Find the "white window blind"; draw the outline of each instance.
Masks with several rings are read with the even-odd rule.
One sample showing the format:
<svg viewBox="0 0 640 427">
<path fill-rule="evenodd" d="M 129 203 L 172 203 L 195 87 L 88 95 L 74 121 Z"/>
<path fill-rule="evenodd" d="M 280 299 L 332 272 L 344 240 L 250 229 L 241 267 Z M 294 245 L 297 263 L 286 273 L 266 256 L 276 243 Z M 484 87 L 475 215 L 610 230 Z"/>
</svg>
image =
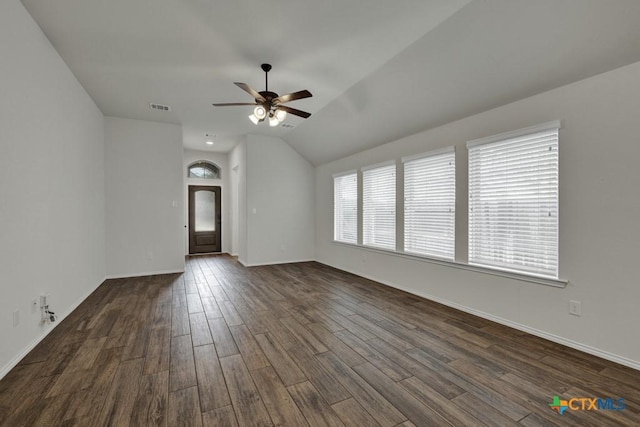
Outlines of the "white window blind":
<svg viewBox="0 0 640 427">
<path fill-rule="evenodd" d="M 395 250 L 395 238 L 396 228 L 395 224 L 396 210 L 396 168 L 395 164 L 363 170 L 362 174 L 363 184 L 363 244 L 378 247 Z"/>
<path fill-rule="evenodd" d="M 440 151 L 417 158 L 404 159 L 404 188 L 405 204 L 404 227 L 404 252 L 410 252 L 452 260 L 455 258 L 455 152 L 452 147 L 444 152 Z"/>
<path fill-rule="evenodd" d="M 334 177 L 334 238 L 336 241 L 357 244 L 357 202 L 358 198 L 357 189 L 357 172 Z"/>
<path fill-rule="evenodd" d="M 469 155 L 469 259 L 470 263 L 554 278 L 558 278 L 558 141 L 559 121 L 524 130 L 468 143 Z"/>
</svg>

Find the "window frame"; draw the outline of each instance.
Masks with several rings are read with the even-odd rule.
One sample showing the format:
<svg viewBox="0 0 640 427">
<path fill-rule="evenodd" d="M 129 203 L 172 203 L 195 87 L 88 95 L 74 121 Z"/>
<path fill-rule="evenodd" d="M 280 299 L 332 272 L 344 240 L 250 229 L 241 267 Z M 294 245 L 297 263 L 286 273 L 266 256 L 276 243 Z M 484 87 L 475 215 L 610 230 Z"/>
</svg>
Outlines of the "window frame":
<svg viewBox="0 0 640 427">
<path fill-rule="evenodd" d="M 395 251 L 397 240 L 397 222 L 396 218 L 397 210 L 396 190 L 397 184 L 398 169 L 395 161 L 388 161 L 361 168 L 362 180 L 362 244 L 366 246 Z M 388 201 L 374 201 L 375 193 L 368 197 L 367 190 L 367 178 L 375 171 L 389 168 L 393 168 L 392 176 L 393 178 L 392 183 L 387 183 L 392 190 L 387 191 L 390 195 L 389 199 L 393 206 L 391 215 L 383 211 L 390 208 Z M 393 225 L 392 229 L 393 231 L 390 244 L 384 244 L 382 241 L 389 218 L 391 218 Z M 367 209 L 369 204 L 373 202 L 377 203 L 373 211 Z M 384 196 L 384 192 L 379 192 L 377 196 Z M 369 221 L 373 221 L 369 226 Z"/>
<path fill-rule="evenodd" d="M 210 161 L 204 160 L 199 160 L 194 162 L 193 162 L 187 166 L 187 178 L 190 179 L 213 180 L 218 180 L 222 178 L 222 171 L 220 167 L 214 163 Z M 215 171 L 214 176 L 210 177 L 204 176 L 192 176 L 192 169 L 198 168 L 199 167 L 211 171 Z"/>
<path fill-rule="evenodd" d="M 467 142 L 469 171 L 468 176 L 468 263 L 472 265 L 550 279 L 559 281 L 559 135 L 561 127 L 560 121 L 552 121 L 546 123 Z M 517 189 L 513 188 L 514 173 L 520 171 L 535 172 L 533 166 L 524 167 L 522 163 L 531 163 L 531 151 L 526 151 L 528 158 L 521 154 L 514 163 L 513 152 L 506 148 L 500 148 L 500 144 L 513 144 L 513 151 L 523 151 L 522 144 L 526 141 L 532 141 L 536 138 L 544 138 L 544 133 L 553 134 L 549 155 L 537 156 L 554 164 L 556 168 L 544 174 L 538 166 L 538 177 L 551 183 L 544 188 L 550 196 L 539 197 L 548 203 L 549 220 L 543 221 L 543 214 L 531 215 L 541 204 L 532 209 L 526 207 L 524 191 L 531 191 L 542 188 L 542 185 L 522 184 Z M 503 185 L 507 193 L 511 189 L 509 196 L 501 199 L 485 197 L 484 206 L 489 206 L 490 201 L 509 202 L 510 206 L 486 207 L 484 216 L 473 210 L 482 201 L 478 201 L 477 179 L 482 172 L 476 169 L 475 153 L 482 149 L 491 149 L 500 150 L 501 155 L 511 157 L 493 169 L 504 168 L 503 175 L 511 170 L 510 185 Z M 488 237 L 480 237 L 480 216 L 485 219 L 482 226 L 485 231 L 488 224 L 495 228 L 500 228 L 500 234 L 483 231 Z M 505 246 L 501 254 L 495 248 L 498 240 L 512 242 L 511 246 Z M 511 217 L 508 222 L 490 219 L 499 216 L 501 211 L 503 218 L 507 210 Z M 542 227 L 551 230 L 544 235 L 545 239 L 539 240 Z M 533 224 L 527 230 L 525 213 L 529 213 L 529 222 Z M 532 230 L 537 228 L 537 235 L 530 237 L 526 234 L 535 234 Z M 527 241 L 535 243 L 524 250 Z M 486 248 L 494 252 L 493 257 L 487 253 Z M 514 237 L 516 232 L 523 233 L 518 238 Z M 547 241 L 547 246 L 542 247 L 541 241 Z M 539 142 L 547 145 L 547 139 Z M 485 194 L 489 190 L 485 184 Z M 543 146 L 538 149 L 543 153 Z M 517 166 L 513 166 L 517 162 L 521 163 Z M 502 237 L 507 233 L 507 238 Z"/>
<path fill-rule="evenodd" d="M 432 257 L 451 261 L 455 260 L 456 218 L 456 153 L 454 145 L 444 148 L 402 158 L 403 170 L 402 190 L 404 198 L 403 241 L 403 252 L 420 256 Z M 408 184 L 409 175 L 407 171 L 411 166 L 420 162 L 429 162 L 430 165 L 421 165 L 421 169 L 416 171 L 417 177 L 424 180 L 416 184 L 420 190 L 431 190 L 431 194 L 427 194 L 422 197 L 409 194 L 412 190 Z M 436 235 L 435 239 L 440 243 L 435 245 L 428 241 L 420 245 L 415 241 L 425 237 L 418 234 L 410 235 L 417 232 L 421 228 L 430 236 Z M 440 209 L 447 208 L 448 212 L 444 213 L 420 214 L 420 210 L 425 211 L 433 207 Z M 448 165 L 436 162 L 442 157 Z M 435 168 L 439 168 L 438 173 L 434 173 Z M 435 180 L 433 185 L 430 180 Z M 432 224 L 428 224 L 430 218 Z"/>
<path fill-rule="evenodd" d="M 334 219 L 333 223 L 334 229 L 333 237 L 334 241 L 349 244 L 358 244 L 358 225 L 360 220 L 358 211 L 359 195 L 358 186 L 359 188 L 359 179 L 357 170 L 353 170 L 333 175 L 334 193 L 334 204 L 333 209 Z M 336 215 L 339 202 L 337 190 L 337 185 L 338 181 L 351 176 L 355 177 L 355 229 L 354 231 L 355 239 L 351 240 L 347 240 L 338 236 L 339 229 L 344 229 L 344 222 L 339 228 L 338 224 L 338 220 L 344 220 L 344 214 L 339 219 Z"/>
</svg>

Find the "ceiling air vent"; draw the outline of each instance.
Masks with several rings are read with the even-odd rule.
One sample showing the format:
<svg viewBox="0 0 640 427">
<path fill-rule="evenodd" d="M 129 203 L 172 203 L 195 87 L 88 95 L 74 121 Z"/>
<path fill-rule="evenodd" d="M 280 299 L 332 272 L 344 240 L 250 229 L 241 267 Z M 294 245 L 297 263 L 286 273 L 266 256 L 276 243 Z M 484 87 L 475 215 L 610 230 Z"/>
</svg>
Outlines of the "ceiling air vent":
<svg viewBox="0 0 640 427">
<path fill-rule="evenodd" d="M 295 128 L 295 125 L 286 123 L 282 123 L 281 126 L 283 128 L 287 129 L 291 129 Z"/>
<path fill-rule="evenodd" d="M 153 110 L 165 111 L 169 112 L 171 111 L 171 107 L 170 106 L 154 103 L 149 103 L 149 107 Z"/>
</svg>

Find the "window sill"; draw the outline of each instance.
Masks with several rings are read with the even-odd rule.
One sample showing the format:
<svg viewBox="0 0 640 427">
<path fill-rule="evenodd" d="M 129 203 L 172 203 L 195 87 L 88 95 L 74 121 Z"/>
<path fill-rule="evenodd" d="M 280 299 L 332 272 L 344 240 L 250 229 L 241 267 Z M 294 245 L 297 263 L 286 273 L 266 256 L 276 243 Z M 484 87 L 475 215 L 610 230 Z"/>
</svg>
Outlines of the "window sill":
<svg viewBox="0 0 640 427">
<path fill-rule="evenodd" d="M 567 286 L 568 280 L 548 278 L 513 272 L 459 262 L 435 258 L 402 252 L 355 244 L 342 242 L 333 240 L 332 243 L 337 245 L 369 251 L 413 260 L 423 262 L 440 265 L 453 268 L 470 271 L 518 280 L 552 287 L 563 288 Z"/>
</svg>

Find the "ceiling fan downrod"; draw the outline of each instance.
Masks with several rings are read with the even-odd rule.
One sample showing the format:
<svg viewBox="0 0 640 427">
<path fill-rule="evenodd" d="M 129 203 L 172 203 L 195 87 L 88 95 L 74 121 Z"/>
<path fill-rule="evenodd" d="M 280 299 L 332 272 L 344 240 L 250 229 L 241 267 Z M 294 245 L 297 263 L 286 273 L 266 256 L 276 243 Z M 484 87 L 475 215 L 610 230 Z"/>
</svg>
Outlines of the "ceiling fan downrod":
<svg viewBox="0 0 640 427">
<path fill-rule="evenodd" d="M 262 69 L 265 73 L 265 91 L 268 92 L 268 73 L 272 68 L 272 66 L 271 65 L 267 63 L 260 64 Z"/>
</svg>

